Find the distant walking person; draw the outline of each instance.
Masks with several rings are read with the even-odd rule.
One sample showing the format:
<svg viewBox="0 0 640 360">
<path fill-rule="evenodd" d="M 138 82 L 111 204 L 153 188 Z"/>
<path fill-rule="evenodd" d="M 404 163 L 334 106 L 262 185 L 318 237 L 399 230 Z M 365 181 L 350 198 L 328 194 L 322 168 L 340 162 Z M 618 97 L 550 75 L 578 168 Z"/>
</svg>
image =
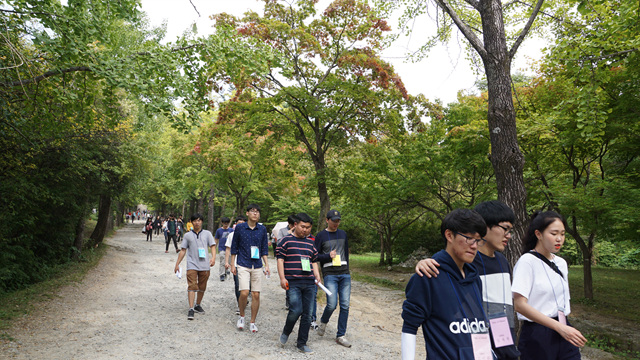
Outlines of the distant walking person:
<svg viewBox="0 0 640 360">
<path fill-rule="evenodd" d="M 311 317 L 316 295 L 316 284 L 320 278 L 317 261 L 318 254 L 313 241 L 309 236 L 312 226 L 312 220 L 307 213 L 300 213 L 296 215 L 297 220 L 292 234 L 281 239 L 276 251 L 278 271 L 281 287 L 289 292 L 290 307 L 280 339 L 281 345 L 285 345 L 299 317 L 300 321 L 296 346 L 301 353 L 313 353 L 307 344 L 309 330 L 311 325 Z"/>
<path fill-rule="evenodd" d="M 347 235 L 345 231 L 338 229 L 341 221 L 341 214 L 335 210 L 331 210 L 326 214 L 327 222 L 327 228 L 316 235 L 315 246 L 318 250 L 318 257 L 322 271 L 325 285 L 331 292 L 331 296 L 327 295 L 327 304 L 320 319 L 320 324 L 317 331 L 318 335 L 323 336 L 331 316 L 339 303 L 340 309 L 338 320 L 336 338 L 336 342 L 341 345 L 347 347 L 351 347 L 351 343 L 346 339 L 346 334 L 350 303 L 351 281 L 349 266 L 349 245 Z"/>
<path fill-rule="evenodd" d="M 170 214 L 169 216 L 169 220 L 167 221 L 166 230 L 167 228 L 166 246 L 165 253 L 168 253 L 168 250 L 170 242 L 173 241 L 173 242 L 176 252 L 179 252 L 177 244 L 177 239 L 178 229 L 174 214 Z"/>
<path fill-rule="evenodd" d="M 146 241 L 152 241 L 153 233 L 153 221 L 151 217 L 150 217 L 146 219 L 145 227 L 146 237 Z"/>
<path fill-rule="evenodd" d="M 218 245 L 219 266 L 219 270 L 218 274 L 220 279 L 220 281 L 224 281 L 229 270 L 225 267 L 226 245 L 227 237 L 235 231 L 231 228 L 229 228 L 230 223 L 230 219 L 227 217 L 222 217 L 220 221 L 221 221 L 222 227 L 218 228 L 215 235 L 215 238 Z"/>
<path fill-rule="evenodd" d="M 199 214 L 194 214 L 191 218 L 194 228 L 192 231 L 185 234 L 174 270 L 174 274 L 179 271 L 179 265 L 186 254 L 187 260 L 188 302 L 189 304 L 188 316 L 188 320 L 193 320 L 195 311 L 204 315 L 205 312 L 201 305 L 202 300 L 207 286 L 207 282 L 210 274 L 210 267 L 214 266 L 216 258 L 216 250 L 214 237 L 209 230 L 202 230 L 203 217 Z M 210 258 L 207 249 L 210 249 L 211 256 Z"/>
<path fill-rule="evenodd" d="M 237 322 L 237 328 L 244 331 L 245 323 L 245 309 L 247 300 L 250 290 L 252 294 L 250 332 L 257 332 L 258 329 L 255 323 L 260 304 L 260 297 L 262 278 L 263 273 L 262 268 L 264 263 L 266 276 L 270 276 L 270 272 L 268 262 L 268 236 L 266 228 L 262 225 L 257 223 L 260 217 L 260 207 L 254 204 L 247 206 L 247 214 L 248 221 L 237 225 L 233 234 L 233 240 L 231 250 L 231 272 L 238 277 L 240 294 L 239 303 L 240 316 Z M 237 257 L 237 267 L 234 263 Z"/>
</svg>

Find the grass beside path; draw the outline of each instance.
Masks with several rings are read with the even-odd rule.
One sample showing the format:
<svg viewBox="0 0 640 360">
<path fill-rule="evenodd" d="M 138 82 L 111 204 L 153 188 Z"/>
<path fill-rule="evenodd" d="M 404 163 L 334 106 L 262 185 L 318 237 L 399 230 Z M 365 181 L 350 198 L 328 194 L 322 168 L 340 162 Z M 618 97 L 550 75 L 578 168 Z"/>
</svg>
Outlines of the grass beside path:
<svg viewBox="0 0 640 360">
<path fill-rule="evenodd" d="M 589 340 L 588 346 L 600 349 L 628 359 L 640 359 L 640 306 L 637 306 L 637 300 L 640 296 L 640 270 L 631 270 L 594 267 L 592 271 L 593 278 L 594 300 L 588 300 L 584 298 L 583 276 L 583 268 L 579 266 L 571 266 L 569 275 L 572 313 L 571 317 L 575 319 L 574 323 Z M 389 271 L 388 266 L 379 266 L 379 253 L 374 253 L 350 254 L 350 265 L 353 279 L 397 290 L 404 290 L 408 280 L 414 272 L 414 268 L 403 268 L 395 265 Z"/>
<path fill-rule="evenodd" d="M 87 272 L 96 266 L 105 253 L 108 246 L 103 243 L 97 248 L 83 250 L 81 261 L 76 262 L 74 261 L 57 266 L 52 270 L 48 279 L 44 281 L 30 286 L 24 289 L 4 294 L 0 294 L 0 303 L 2 306 L 0 309 L 0 339 L 10 340 L 10 336 L 6 332 L 11 325 L 14 319 L 25 315 L 31 312 L 37 305 L 40 302 L 49 300 L 55 297 L 58 290 L 64 286 L 82 281 Z M 95 221 L 87 221 L 87 228 L 92 229 L 95 225 Z M 87 230 L 86 239 L 90 234 L 90 230 Z M 111 236 L 113 232 L 107 235 Z"/>
</svg>

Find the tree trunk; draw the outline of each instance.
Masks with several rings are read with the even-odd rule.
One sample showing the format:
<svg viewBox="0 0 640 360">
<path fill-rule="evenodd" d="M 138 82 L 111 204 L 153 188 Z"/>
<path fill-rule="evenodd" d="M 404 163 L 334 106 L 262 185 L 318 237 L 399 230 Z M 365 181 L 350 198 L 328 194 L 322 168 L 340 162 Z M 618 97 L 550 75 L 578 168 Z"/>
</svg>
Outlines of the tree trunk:
<svg viewBox="0 0 640 360">
<path fill-rule="evenodd" d="M 318 192 L 320 203 L 320 213 L 318 218 L 317 227 L 318 232 L 323 230 L 327 227 L 326 216 L 327 212 L 331 209 L 331 204 L 326 181 L 326 174 L 327 170 L 325 161 L 324 160 L 324 153 L 320 153 L 312 159 L 313 161 L 316 172 L 317 184 Z"/>
<path fill-rule="evenodd" d="M 92 241 L 92 245 L 98 245 L 103 241 L 106 234 L 109 221 L 111 205 L 111 197 L 108 195 L 100 195 L 99 207 L 98 212 L 98 220 L 95 228 L 90 237 Z"/>
<path fill-rule="evenodd" d="M 500 1 L 479 1 L 483 28 L 484 46 L 487 54 L 482 58 L 487 78 L 488 90 L 488 122 L 491 145 L 491 160 L 495 175 L 498 195 L 498 199 L 513 209 L 516 216 L 516 235 L 509 243 L 504 252 L 510 264 L 514 266 L 522 251 L 522 241 L 528 222 L 526 211 L 526 200 L 527 196 L 523 178 L 524 158 L 517 143 L 516 118 L 511 89 L 510 60 L 506 41 Z"/>
<path fill-rule="evenodd" d="M 590 236 L 589 243 L 585 242 L 584 238 L 576 231 L 577 227 L 573 226 L 567 230 L 576 241 L 579 246 L 582 253 L 583 277 L 584 295 L 586 299 L 593 300 L 593 287 L 592 272 L 593 250 L 593 239 L 596 235 L 592 233 Z M 573 223 L 575 224 L 576 218 L 572 216 Z"/>
<path fill-rule="evenodd" d="M 204 199 L 206 195 L 205 196 L 204 191 L 200 191 L 198 196 L 197 203 L 197 211 L 200 215 L 201 214 L 204 212 Z"/>
<path fill-rule="evenodd" d="M 75 231 L 75 235 L 74 246 L 75 250 L 73 254 L 73 259 L 77 262 L 80 258 L 84 243 L 84 239 L 85 221 L 86 221 L 85 216 L 86 214 L 84 210 L 80 215 L 76 224 Z"/>
<path fill-rule="evenodd" d="M 116 201 L 115 203 L 115 207 L 117 210 L 117 215 L 115 221 L 115 226 L 118 227 L 122 226 L 124 222 L 124 213 L 125 209 L 124 208 L 124 204 L 120 201 Z"/>
<path fill-rule="evenodd" d="M 379 266 L 383 266 L 385 262 L 385 255 L 384 238 L 382 234 L 380 233 L 379 232 L 380 242 L 380 255 Z"/>
<path fill-rule="evenodd" d="M 207 217 L 208 223 L 208 230 L 214 233 L 215 233 L 216 228 L 214 206 L 215 208 L 215 192 L 214 185 L 215 184 L 211 183 L 210 188 L 208 203 L 208 213 Z"/>
</svg>

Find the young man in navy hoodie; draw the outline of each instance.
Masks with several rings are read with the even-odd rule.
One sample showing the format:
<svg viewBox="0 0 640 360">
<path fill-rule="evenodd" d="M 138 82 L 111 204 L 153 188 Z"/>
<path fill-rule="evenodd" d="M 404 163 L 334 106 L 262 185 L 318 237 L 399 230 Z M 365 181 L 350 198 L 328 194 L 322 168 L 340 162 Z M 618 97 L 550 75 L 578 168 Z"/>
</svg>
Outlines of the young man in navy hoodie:
<svg viewBox="0 0 640 360">
<path fill-rule="evenodd" d="M 473 209 L 482 216 L 487 226 L 486 244 L 478 249 L 478 252 L 472 264 L 477 268 L 482 283 L 483 301 L 486 312 L 494 326 L 490 328 L 492 335 L 492 349 L 499 360 L 515 360 L 519 358 L 520 354 L 515 344 L 515 324 L 513 303 L 511 293 L 511 269 L 507 260 L 502 253 L 512 236 L 515 217 L 513 210 L 505 204 L 496 200 L 482 202 Z M 438 272 L 437 268 L 438 263 L 432 259 L 426 259 L 419 262 L 416 266 L 416 272 L 420 275 L 424 274 L 428 277 L 437 277 Z M 505 328 L 508 323 L 509 331 Z"/>
<path fill-rule="evenodd" d="M 402 317 L 404 321 L 402 331 L 402 360 L 411 360 L 415 358 L 416 335 L 418 327 L 422 327 L 428 359 L 493 359 L 488 331 L 489 320 L 485 314 L 482 303 L 482 284 L 475 267 L 471 265 L 476 255 L 479 246 L 483 245 L 487 227 L 481 216 L 474 211 L 466 209 L 457 209 L 447 215 L 441 225 L 441 233 L 446 245 L 445 249 L 438 252 L 433 257 L 440 265 L 441 276 L 429 278 L 413 274 L 406 288 L 406 299 L 403 305 Z"/>
</svg>

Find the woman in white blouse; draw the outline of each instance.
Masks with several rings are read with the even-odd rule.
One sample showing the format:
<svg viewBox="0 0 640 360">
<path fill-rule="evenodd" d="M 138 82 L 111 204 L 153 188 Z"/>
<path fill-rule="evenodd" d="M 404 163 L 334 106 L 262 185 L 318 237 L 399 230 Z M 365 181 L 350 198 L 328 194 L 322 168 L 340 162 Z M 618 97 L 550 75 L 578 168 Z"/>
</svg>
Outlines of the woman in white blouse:
<svg viewBox="0 0 640 360">
<path fill-rule="evenodd" d="M 563 218 L 556 212 L 549 211 L 534 214 L 524 240 L 524 252 L 514 268 L 512 289 L 514 300 L 514 306 L 520 320 L 524 320 L 518 345 L 521 354 L 521 360 L 536 359 L 581 359 L 579 348 L 585 345 L 586 339 L 579 331 L 571 326 L 566 317 L 570 312 L 570 298 L 568 282 L 568 267 L 565 260 L 555 255 L 561 248 L 565 240 L 565 224 Z"/>
</svg>

